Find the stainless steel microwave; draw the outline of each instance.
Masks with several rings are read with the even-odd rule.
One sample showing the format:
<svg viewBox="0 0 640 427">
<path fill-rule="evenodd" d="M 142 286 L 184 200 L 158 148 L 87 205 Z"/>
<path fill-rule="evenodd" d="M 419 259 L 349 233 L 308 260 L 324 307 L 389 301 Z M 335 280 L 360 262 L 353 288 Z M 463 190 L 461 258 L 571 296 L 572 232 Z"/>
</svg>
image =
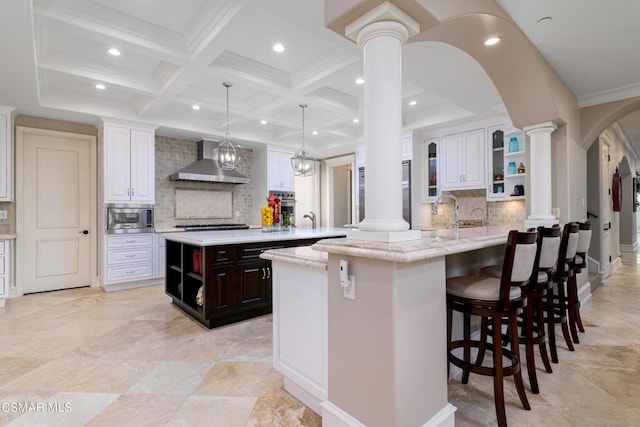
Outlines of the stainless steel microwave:
<svg viewBox="0 0 640 427">
<path fill-rule="evenodd" d="M 107 228 L 106 232 L 109 234 L 128 233 L 133 233 L 154 232 L 154 210 L 153 205 L 133 205 L 107 204 L 106 209 L 107 217 L 106 222 Z"/>
</svg>

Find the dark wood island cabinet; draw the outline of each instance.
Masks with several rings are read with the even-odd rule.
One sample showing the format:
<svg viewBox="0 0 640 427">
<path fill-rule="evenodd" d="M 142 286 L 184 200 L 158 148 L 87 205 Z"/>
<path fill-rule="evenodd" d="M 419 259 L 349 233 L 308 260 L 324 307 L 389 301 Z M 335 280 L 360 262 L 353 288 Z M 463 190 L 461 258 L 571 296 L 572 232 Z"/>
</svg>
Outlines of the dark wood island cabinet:
<svg viewBox="0 0 640 427">
<path fill-rule="evenodd" d="M 166 244 L 166 294 L 172 298 L 174 304 L 187 314 L 208 328 L 212 328 L 270 313 L 272 312 L 272 276 L 271 261 L 260 259 L 260 254 L 267 250 L 298 246 L 309 246 L 324 237 L 244 243 L 204 246 L 172 240 L 168 236 Z"/>
</svg>

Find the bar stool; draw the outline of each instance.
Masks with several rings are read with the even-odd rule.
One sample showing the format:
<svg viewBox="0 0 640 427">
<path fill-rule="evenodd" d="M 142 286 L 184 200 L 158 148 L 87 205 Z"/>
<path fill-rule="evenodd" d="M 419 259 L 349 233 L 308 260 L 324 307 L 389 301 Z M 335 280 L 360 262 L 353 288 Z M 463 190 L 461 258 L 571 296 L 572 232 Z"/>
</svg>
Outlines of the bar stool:
<svg viewBox="0 0 640 427">
<path fill-rule="evenodd" d="M 530 410 L 521 374 L 517 322 L 517 315 L 521 312 L 524 305 L 524 298 L 520 287 L 524 285 L 531 276 L 536 256 L 537 247 L 536 242 L 538 232 L 519 232 L 513 229 L 509 233 L 505 251 L 501 279 L 488 277 L 468 276 L 450 278 L 446 280 L 447 296 L 447 313 L 448 361 L 463 370 L 462 383 L 468 383 L 469 372 L 494 377 L 494 398 L 497 418 L 499 426 L 506 426 L 503 376 L 513 376 L 516 387 L 521 403 L 526 410 Z M 470 318 L 472 315 L 479 316 L 486 322 L 492 321 L 492 343 L 485 339 L 471 340 Z M 452 342 L 452 324 L 453 310 L 463 313 L 463 338 Z M 510 349 L 502 346 L 501 319 L 508 319 L 510 335 L 507 340 L 511 343 Z M 486 349 L 492 352 L 492 366 L 482 366 Z M 471 362 L 471 348 L 479 349 L 475 363 Z M 462 347 L 463 358 L 456 357 L 454 350 Z M 510 365 L 504 366 L 504 358 L 509 359 Z"/>
<path fill-rule="evenodd" d="M 558 358 L 555 331 L 555 325 L 560 324 L 565 342 L 570 352 L 574 350 L 567 323 L 567 299 L 565 289 L 565 285 L 573 274 L 573 269 L 569 266 L 573 264 L 576 253 L 578 240 L 578 223 L 566 223 L 563 229 L 559 250 L 557 265 L 550 273 L 553 283 L 553 290 L 548 293 L 546 300 L 547 307 L 546 310 L 547 331 L 552 363 L 558 363 Z"/>
<path fill-rule="evenodd" d="M 538 394 L 539 390 L 535 365 L 534 349 L 537 344 L 546 372 L 553 373 L 547 350 L 545 327 L 545 308 L 544 299 L 551 288 L 552 284 L 549 273 L 556 264 L 560 243 L 560 229 L 557 225 L 551 228 L 537 227 L 538 235 L 536 257 L 531 276 L 528 282 L 522 289 L 526 299 L 526 304 L 520 316 L 521 320 L 519 322 L 520 330 L 519 343 L 525 345 L 527 370 L 531 389 L 534 394 Z M 493 265 L 482 268 L 480 272 L 481 276 L 501 278 L 502 265 Z"/>
<path fill-rule="evenodd" d="M 574 343 L 579 344 L 579 339 L 576 328 L 583 333 L 585 332 L 580 315 L 580 302 L 578 297 L 577 282 L 577 275 L 581 270 L 587 266 L 587 253 L 589 249 L 592 234 L 591 225 L 588 221 L 584 223 L 579 223 L 578 241 L 576 251 L 576 255 L 574 261 L 570 266 L 573 270 L 573 274 L 569 279 L 567 283 L 567 297 L 568 319 L 571 334 Z"/>
</svg>

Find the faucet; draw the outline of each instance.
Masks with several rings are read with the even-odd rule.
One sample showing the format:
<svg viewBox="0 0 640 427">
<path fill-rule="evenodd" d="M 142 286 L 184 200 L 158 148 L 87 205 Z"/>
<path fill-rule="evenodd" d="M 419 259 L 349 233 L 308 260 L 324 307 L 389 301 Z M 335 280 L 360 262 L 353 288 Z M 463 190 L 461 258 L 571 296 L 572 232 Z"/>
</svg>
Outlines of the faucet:
<svg viewBox="0 0 640 427">
<path fill-rule="evenodd" d="M 312 228 L 315 229 L 316 229 L 316 214 L 312 212 L 308 213 L 310 214 L 306 214 L 302 217 L 305 218 L 309 218 L 312 222 Z"/>
<path fill-rule="evenodd" d="M 458 230 L 460 225 L 459 218 L 459 203 L 457 198 L 451 194 L 447 194 L 441 193 L 436 199 L 432 207 L 432 214 L 437 216 L 438 211 L 438 207 L 439 203 L 441 203 L 443 198 L 449 198 L 453 201 L 454 205 L 454 221 L 455 229 Z"/>
<path fill-rule="evenodd" d="M 486 212 L 485 209 L 478 207 L 475 208 L 471 210 L 471 216 L 473 216 L 474 212 L 479 211 L 482 213 L 481 226 L 486 226 L 487 224 Z"/>
</svg>

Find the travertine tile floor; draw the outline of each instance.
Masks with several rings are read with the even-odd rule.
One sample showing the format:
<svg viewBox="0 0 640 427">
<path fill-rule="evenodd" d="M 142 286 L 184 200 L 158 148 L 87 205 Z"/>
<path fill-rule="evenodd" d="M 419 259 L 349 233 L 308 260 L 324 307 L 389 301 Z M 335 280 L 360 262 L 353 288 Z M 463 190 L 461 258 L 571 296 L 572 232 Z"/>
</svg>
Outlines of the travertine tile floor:
<svg viewBox="0 0 640 427">
<path fill-rule="evenodd" d="M 208 331 L 192 321 L 170 304 L 161 286 L 106 294 L 100 290 L 87 288 L 31 295 L 9 301 L 0 311 L 0 424 L 12 426 L 224 426 L 320 426 L 319 417 L 283 390 L 282 376 L 271 367 L 271 315 Z M 640 268 L 624 267 L 594 292 L 592 301 L 581 309 L 587 330 L 574 352 L 559 348 L 560 362 L 550 375 L 539 369 L 540 395 L 528 394 L 533 409 L 527 412 L 521 408 L 511 378 L 506 381 L 508 422 L 513 426 L 640 426 Z M 463 385 L 456 379 L 449 382 L 449 401 L 457 407 L 456 426 L 495 425 L 491 379 L 472 375 L 469 384 Z M 27 412 L 21 412 L 12 402 L 35 405 Z"/>
</svg>

